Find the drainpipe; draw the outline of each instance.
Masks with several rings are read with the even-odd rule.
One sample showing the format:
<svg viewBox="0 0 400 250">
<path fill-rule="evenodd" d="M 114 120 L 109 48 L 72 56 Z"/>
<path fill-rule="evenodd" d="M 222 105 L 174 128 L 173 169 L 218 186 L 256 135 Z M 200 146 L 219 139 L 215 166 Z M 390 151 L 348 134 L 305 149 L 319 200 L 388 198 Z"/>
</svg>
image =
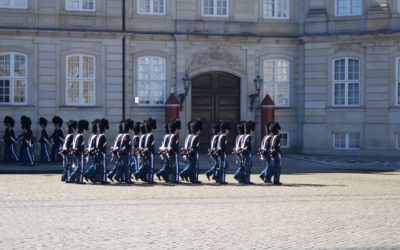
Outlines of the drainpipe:
<svg viewBox="0 0 400 250">
<path fill-rule="evenodd" d="M 126 67 L 125 58 L 126 44 L 125 42 L 126 38 L 125 34 L 126 28 L 125 24 L 126 20 L 125 15 L 126 9 L 125 4 L 125 0 L 122 0 L 122 30 L 124 34 L 122 40 L 122 119 L 125 120 L 126 102 L 126 95 L 125 91 L 126 83 L 125 71 Z"/>
</svg>

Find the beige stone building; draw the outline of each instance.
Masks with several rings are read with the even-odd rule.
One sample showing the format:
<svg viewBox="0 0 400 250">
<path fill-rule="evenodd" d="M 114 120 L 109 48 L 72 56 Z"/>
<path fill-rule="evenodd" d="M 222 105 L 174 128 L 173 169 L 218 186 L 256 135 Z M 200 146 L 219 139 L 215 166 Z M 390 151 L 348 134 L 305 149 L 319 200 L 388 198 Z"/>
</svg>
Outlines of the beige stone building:
<svg viewBox="0 0 400 250">
<path fill-rule="evenodd" d="M 38 134 L 37 120 L 42 116 L 49 119 L 56 114 L 68 119 L 93 119 L 105 116 L 113 123 L 110 138 L 116 133 L 116 123 L 126 116 L 140 122 L 150 116 L 157 119 L 159 124 L 158 136 L 162 135 L 166 100 L 171 91 L 178 96 L 185 91 L 182 79 L 186 73 L 191 79 L 191 87 L 179 115 L 184 122 L 199 116 L 211 123 L 218 119 L 229 118 L 235 121 L 252 119 L 257 121 L 256 144 L 260 141 L 260 111 L 257 107 L 267 93 L 271 96 L 276 106 L 275 117 L 283 126 L 283 145 L 288 151 L 321 154 L 397 155 L 400 144 L 400 32 L 400 1 L 392 0 L 57 0 L 0 0 L 0 116 L 11 115 L 17 119 L 24 114 L 32 117 L 34 133 Z M 250 111 L 251 101 L 249 96 L 256 93 L 253 81 L 258 74 L 262 79 L 260 95 L 254 102 L 254 109 Z"/>
</svg>

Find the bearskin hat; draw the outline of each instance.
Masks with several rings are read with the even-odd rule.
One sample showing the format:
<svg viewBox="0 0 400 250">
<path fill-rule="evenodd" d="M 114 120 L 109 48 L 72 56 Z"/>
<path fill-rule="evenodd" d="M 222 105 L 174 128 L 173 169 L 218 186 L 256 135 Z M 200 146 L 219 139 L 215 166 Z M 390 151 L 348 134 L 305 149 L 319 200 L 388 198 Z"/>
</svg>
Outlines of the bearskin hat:
<svg viewBox="0 0 400 250">
<path fill-rule="evenodd" d="M 9 125 L 12 127 L 15 125 L 15 121 L 12 117 L 8 116 L 5 116 L 4 121 L 3 119 L 4 124 Z"/>
<path fill-rule="evenodd" d="M 231 122 L 228 120 L 223 120 L 221 121 L 220 122 L 220 129 L 223 133 L 224 132 L 227 130 L 231 130 Z"/>
<path fill-rule="evenodd" d="M 25 129 L 26 129 L 30 128 L 31 124 L 31 120 L 30 118 L 23 115 L 20 120 L 22 128 Z"/>
<path fill-rule="evenodd" d="M 47 119 L 46 119 L 42 117 L 40 117 L 39 121 L 39 125 L 46 127 L 48 122 Z"/>
<path fill-rule="evenodd" d="M 146 134 L 148 132 L 147 129 L 147 121 L 143 121 L 140 125 L 140 130 L 141 134 Z"/>
<path fill-rule="evenodd" d="M 122 133 L 124 133 L 125 129 L 125 120 L 121 120 L 118 126 L 119 130 L 120 135 Z"/>
<path fill-rule="evenodd" d="M 99 126 L 100 130 L 108 130 L 109 128 L 109 121 L 107 119 L 103 118 L 104 119 L 101 119 L 98 126 Z"/>
<path fill-rule="evenodd" d="M 96 134 L 98 131 L 98 125 L 100 121 L 101 120 L 97 119 L 93 121 L 92 122 L 92 130 L 91 130 L 93 134 Z"/>
<path fill-rule="evenodd" d="M 156 122 L 156 120 L 151 118 L 148 119 L 146 125 L 147 123 L 147 128 L 146 128 L 148 132 L 154 129 L 157 129 Z"/>
<path fill-rule="evenodd" d="M 129 132 L 129 131 L 134 129 L 134 121 L 130 119 L 126 119 L 128 120 L 125 120 L 125 131 L 126 133 Z"/>
<path fill-rule="evenodd" d="M 77 124 L 78 130 L 81 131 L 85 130 L 88 131 L 89 129 L 89 122 L 86 120 L 79 120 Z"/>
<path fill-rule="evenodd" d="M 191 124 L 193 121 L 192 119 L 191 121 L 187 123 L 187 129 L 189 134 L 192 134 L 193 132 L 191 128 Z"/>
<path fill-rule="evenodd" d="M 250 133 L 255 130 L 255 122 L 251 121 L 247 121 L 245 124 L 245 129 L 246 133 Z"/>
<path fill-rule="evenodd" d="M 274 134 L 278 134 L 279 132 L 280 129 L 281 131 L 281 127 L 279 123 L 277 122 L 273 122 L 270 126 L 270 131 Z"/>
<path fill-rule="evenodd" d="M 196 134 L 197 132 L 202 130 L 202 121 L 201 119 L 197 119 L 193 121 L 192 122 L 190 125 L 191 129 L 193 134 Z"/>
<path fill-rule="evenodd" d="M 137 135 L 140 133 L 141 122 L 140 124 L 140 122 L 136 122 L 133 128 L 134 134 Z"/>
<path fill-rule="evenodd" d="M 75 120 L 69 120 L 67 123 L 68 131 L 69 131 L 73 130 L 71 129 L 76 130 L 77 126 L 77 121 Z"/>
<path fill-rule="evenodd" d="M 245 132 L 245 121 L 240 121 L 237 125 L 238 134 L 241 135 L 243 135 Z"/>
<path fill-rule="evenodd" d="M 217 135 L 221 130 L 220 122 L 216 122 L 218 123 L 214 123 L 212 126 L 211 130 L 213 135 Z"/>
<path fill-rule="evenodd" d="M 171 121 L 170 121 L 169 125 L 169 129 L 170 133 L 174 133 L 177 129 L 181 129 L 181 121 L 179 119 L 175 119 Z"/>
<path fill-rule="evenodd" d="M 54 116 L 52 119 L 52 123 L 55 124 L 57 124 L 61 127 L 63 123 L 62 117 L 61 119 L 59 116 Z"/>
</svg>

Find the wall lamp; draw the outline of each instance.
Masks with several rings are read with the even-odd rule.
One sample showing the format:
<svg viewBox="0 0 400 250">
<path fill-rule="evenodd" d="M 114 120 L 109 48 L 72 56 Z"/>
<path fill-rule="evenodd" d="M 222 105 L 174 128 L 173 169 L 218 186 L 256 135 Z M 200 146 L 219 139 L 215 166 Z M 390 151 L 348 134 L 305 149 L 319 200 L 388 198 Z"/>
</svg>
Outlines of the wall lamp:
<svg viewBox="0 0 400 250">
<path fill-rule="evenodd" d="M 184 87 L 185 93 L 183 93 L 179 94 L 180 111 L 184 110 L 183 109 L 183 104 L 187 96 L 191 86 L 191 79 L 188 75 L 187 72 L 182 79 L 182 80 Z"/>
<path fill-rule="evenodd" d="M 263 83 L 263 80 L 258 74 L 254 80 L 253 80 L 256 92 L 257 93 L 251 94 L 249 95 L 250 101 L 250 105 L 249 109 L 251 113 L 252 112 L 254 108 L 254 103 L 257 97 L 259 97 L 262 83 Z"/>
</svg>

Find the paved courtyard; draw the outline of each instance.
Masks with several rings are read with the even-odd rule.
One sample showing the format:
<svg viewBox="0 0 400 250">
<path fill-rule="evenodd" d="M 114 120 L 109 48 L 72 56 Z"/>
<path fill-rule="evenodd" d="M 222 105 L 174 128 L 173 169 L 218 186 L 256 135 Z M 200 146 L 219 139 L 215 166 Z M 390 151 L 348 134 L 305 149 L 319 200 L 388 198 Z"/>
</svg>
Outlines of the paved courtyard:
<svg viewBox="0 0 400 250">
<path fill-rule="evenodd" d="M 229 175 L 230 186 L 217 186 L 202 179 L 206 184 L 196 186 L 184 185 L 175 186 L 162 184 L 151 186 L 138 183 L 132 186 L 118 185 L 105 186 L 64 184 L 59 181 L 59 175 L 0 175 L 0 249 L 19 249 L 23 248 L 46 249 L 202 249 L 400 249 L 400 172 L 358 173 L 326 171 L 315 173 L 311 170 L 298 173 L 285 174 L 282 179 L 285 185 L 280 187 L 262 185 L 255 177 L 256 185 L 250 186 L 238 186 Z"/>
</svg>

